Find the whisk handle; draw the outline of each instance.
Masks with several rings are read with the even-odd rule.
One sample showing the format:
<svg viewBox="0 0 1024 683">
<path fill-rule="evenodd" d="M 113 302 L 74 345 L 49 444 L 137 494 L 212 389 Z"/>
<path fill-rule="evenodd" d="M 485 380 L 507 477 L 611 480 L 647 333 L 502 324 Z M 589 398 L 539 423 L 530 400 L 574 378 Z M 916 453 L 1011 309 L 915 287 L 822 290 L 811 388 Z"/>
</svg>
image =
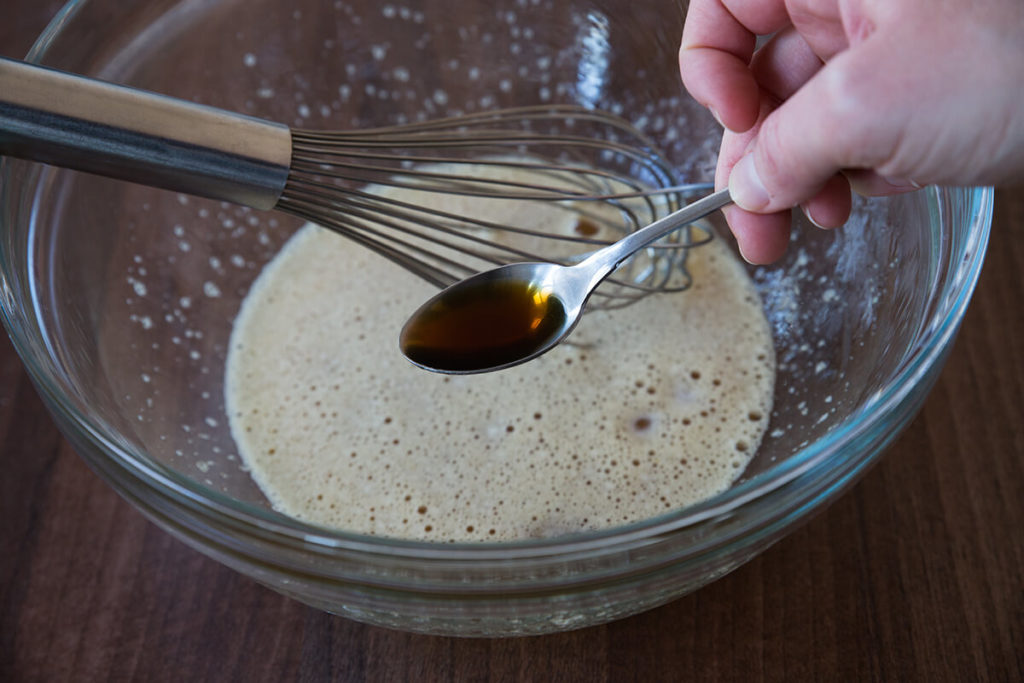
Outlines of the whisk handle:
<svg viewBox="0 0 1024 683">
<path fill-rule="evenodd" d="M 291 135 L 287 126 L 126 87 L 0 57 L 0 154 L 56 165 L 166 189 L 238 203 L 261 209 L 273 208 L 283 190 L 291 162 Z"/>
</svg>

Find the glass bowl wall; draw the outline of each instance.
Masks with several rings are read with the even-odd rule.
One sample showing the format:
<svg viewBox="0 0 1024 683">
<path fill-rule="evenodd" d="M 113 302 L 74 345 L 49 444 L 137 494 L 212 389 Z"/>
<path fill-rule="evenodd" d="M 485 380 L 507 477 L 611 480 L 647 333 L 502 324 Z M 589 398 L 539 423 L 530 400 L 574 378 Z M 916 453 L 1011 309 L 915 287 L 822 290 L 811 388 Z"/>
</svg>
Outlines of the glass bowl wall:
<svg viewBox="0 0 1024 683">
<path fill-rule="evenodd" d="M 224 412 L 223 369 L 233 317 L 251 282 L 300 223 L 287 217 L 8 159 L 0 166 L 0 259 L 3 316 L 13 341 L 61 428 L 94 469 L 154 521 L 210 556 L 308 604 L 371 623 L 425 632 L 482 635 L 538 633 L 580 627 L 635 613 L 697 588 L 753 557 L 861 474 L 916 412 L 942 365 L 980 270 L 993 201 L 989 189 L 927 189 L 910 195 L 859 203 L 854 217 L 842 231 L 821 232 L 798 220 L 789 255 L 776 266 L 752 269 L 774 333 L 779 373 L 771 424 L 761 449 L 734 488 L 697 506 L 608 531 L 511 544 L 435 545 L 367 537 L 305 525 L 275 513 L 239 461 Z M 307 128 L 346 129 L 522 104 L 570 102 L 599 107 L 624 115 L 658 142 L 683 181 L 710 180 L 719 136 L 715 122 L 682 90 L 675 65 L 683 10 L 654 0 L 471 0 L 397 3 L 252 0 L 81 1 L 69 4 L 38 42 L 30 58 L 45 64 Z"/>
</svg>

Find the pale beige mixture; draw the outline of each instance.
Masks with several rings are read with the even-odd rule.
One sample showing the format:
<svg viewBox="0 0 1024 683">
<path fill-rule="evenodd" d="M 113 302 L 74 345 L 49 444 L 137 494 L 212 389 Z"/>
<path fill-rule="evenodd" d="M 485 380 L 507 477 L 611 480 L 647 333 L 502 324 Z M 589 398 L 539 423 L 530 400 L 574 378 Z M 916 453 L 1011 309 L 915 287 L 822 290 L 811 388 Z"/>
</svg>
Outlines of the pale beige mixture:
<svg viewBox="0 0 1024 683">
<path fill-rule="evenodd" d="M 692 251 L 690 265 L 696 285 L 683 294 L 653 296 L 623 310 L 588 313 L 567 343 L 532 363 L 490 375 L 446 377 L 412 367 L 400 354 L 396 338 L 406 317 L 434 291 L 416 278 L 374 254 L 313 225 L 298 232 L 255 282 L 234 325 L 225 386 L 232 430 L 242 458 L 277 510 L 310 522 L 370 534 L 439 541 L 504 540 L 553 535 L 638 521 L 703 499 L 728 488 L 755 452 L 767 425 L 775 379 L 770 332 L 757 295 L 744 270 L 720 240 Z M 547 219 L 564 231 L 565 213 L 553 211 Z"/>
</svg>

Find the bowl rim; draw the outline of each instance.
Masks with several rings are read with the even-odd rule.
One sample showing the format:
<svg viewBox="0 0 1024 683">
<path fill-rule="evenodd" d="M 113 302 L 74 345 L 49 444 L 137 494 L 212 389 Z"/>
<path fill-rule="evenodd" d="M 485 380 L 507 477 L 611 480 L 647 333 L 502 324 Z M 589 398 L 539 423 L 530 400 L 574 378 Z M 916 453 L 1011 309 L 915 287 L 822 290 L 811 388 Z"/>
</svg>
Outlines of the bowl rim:
<svg viewBox="0 0 1024 683">
<path fill-rule="evenodd" d="M 304 545 L 304 549 L 330 553 L 337 550 L 366 552 L 417 559 L 446 559 L 466 561 L 510 560 L 602 550 L 656 538 L 726 516 L 757 501 L 826 463 L 848 444 L 866 437 L 911 397 L 920 384 L 943 359 L 956 334 L 978 280 L 990 234 L 995 193 L 992 187 L 951 188 L 964 191 L 969 203 L 964 208 L 969 225 L 961 259 L 949 266 L 956 274 L 929 320 L 916 347 L 885 386 L 823 437 L 799 450 L 790 458 L 702 502 L 630 524 L 546 538 L 513 541 L 441 543 L 355 533 L 304 522 L 278 512 L 240 501 L 180 474 L 117 442 L 101 420 L 89 416 L 66 401 L 52 363 L 37 363 L 38 352 L 8 306 L 14 297 L 0 296 L 0 313 L 16 351 L 51 410 L 149 489 L 207 515 L 220 516 L 245 529 Z M 57 14 L 32 46 L 25 61 L 42 62 L 55 38 L 89 0 L 70 0 Z M 9 164 L 0 165 L 0 187 L 9 188 Z M 0 293 L 10 294 L 6 274 L 0 270 Z M 814 475 L 821 481 L 829 475 L 828 467 Z M 718 540 L 743 536 L 742 529 Z"/>
</svg>

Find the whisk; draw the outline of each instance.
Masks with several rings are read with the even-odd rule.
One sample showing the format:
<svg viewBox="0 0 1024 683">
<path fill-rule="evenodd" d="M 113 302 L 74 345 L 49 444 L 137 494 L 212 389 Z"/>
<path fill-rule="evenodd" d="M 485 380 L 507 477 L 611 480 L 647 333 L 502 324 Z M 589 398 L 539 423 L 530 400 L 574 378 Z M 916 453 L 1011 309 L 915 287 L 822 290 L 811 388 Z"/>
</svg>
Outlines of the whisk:
<svg viewBox="0 0 1024 683">
<path fill-rule="evenodd" d="M 436 286 L 443 287 L 486 268 L 518 261 L 551 261 L 565 264 L 685 204 L 691 196 L 708 188 L 706 184 L 676 185 L 672 170 L 648 138 L 626 121 L 607 112 L 571 105 L 527 106 L 355 131 L 316 131 L 292 129 L 287 126 L 0 57 L 0 153 L 262 209 L 275 209 L 311 221 L 369 248 Z M 711 239 L 710 231 L 687 225 L 627 264 L 597 292 L 593 305 L 608 308 L 626 304 L 652 292 L 681 291 L 692 283 L 686 265 L 688 250 Z M 564 211 L 565 230 L 538 230 L 527 224 L 533 215 Z M 424 198 L 440 194 L 458 199 L 450 210 Z M 474 215 L 459 210 L 459 201 L 490 208 Z"/>
</svg>

